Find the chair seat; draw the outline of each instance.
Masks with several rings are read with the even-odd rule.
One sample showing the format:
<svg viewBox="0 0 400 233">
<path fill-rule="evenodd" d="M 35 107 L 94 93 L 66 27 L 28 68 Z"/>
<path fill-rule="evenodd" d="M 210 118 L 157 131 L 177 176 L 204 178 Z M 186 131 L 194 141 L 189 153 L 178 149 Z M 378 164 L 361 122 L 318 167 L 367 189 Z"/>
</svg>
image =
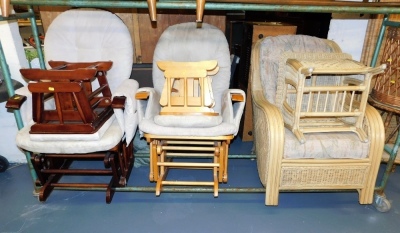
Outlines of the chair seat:
<svg viewBox="0 0 400 233">
<path fill-rule="evenodd" d="M 306 141 L 303 145 L 290 130 L 285 128 L 284 158 L 289 159 L 312 158 L 324 159 L 339 158 L 345 158 L 360 159 L 367 158 L 369 153 L 370 143 L 360 141 L 356 133 L 350 132 L 320 133 L 304 134 Z"/>
<path fill-rule="evenodd" d="M 64 153 L 68 154 L 79 153 L 88 153 L 98 151 L 105 151 L 110 149 L 114 147 L 119 143 L 123 135 L 123 132 L 116 119 L 115 118 L 102 137 L 98 140 L 85 140 L 87 141 L 79 140 L 80 141 L 75 140 L 67 141 L 63 140 L 43 141 L 31 141 L 29 132 L 30 130 L 30 125 L 26 126 L 17 133 L 16 140 L 17 145 L 25 150 L 34 152 L 47 153 Z"/>
<path fill-rule="evenodd" d="M 167 136 L 196 136 L 200 137 L 207 136 L 205 137 L 214 136 L 229 135 L 233 135 L 237 132 L 237 128 L 234 124 L 223 122 L 217 126 L 202 128 L 194 128 L 172 127 L 168 127 L 157 125 L 153 120 L 149 119 L 144 119 L 140 122 L 139 126 L 140 130 L 149 134 L 153 134 Z"/>
</svg>

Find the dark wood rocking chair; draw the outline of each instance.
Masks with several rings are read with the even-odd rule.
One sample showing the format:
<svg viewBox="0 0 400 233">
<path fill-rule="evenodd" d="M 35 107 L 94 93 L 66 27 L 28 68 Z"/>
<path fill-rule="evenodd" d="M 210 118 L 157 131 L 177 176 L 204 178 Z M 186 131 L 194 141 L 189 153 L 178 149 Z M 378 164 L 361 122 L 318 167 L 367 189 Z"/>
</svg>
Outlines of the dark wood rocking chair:
<svg viewBox="0 0 400 233">
<path fill-rule="evenodd" d="M 31 162 L 38 176 L 37 185 L 41 186 L 39 194 L 39 201 L 45 201 L 55 187 L 60 187 L 66 189 L 106 189 L 106 202 L 110 204 L 116 187 L 126 186 L 133 164 L 133 148 L 132 143 L 127 146 L 125 141 L 121 139 L 124 133 L 116 134 L 109 130 L 121 130 L 113 114 L 113 108 L 124 108 L 125 97 L 117 97 L 113 98 L 105 75 L 112 65 L 112 61 L 105 61 L 90 63 L 69 63 L 61 61 L 50 61 L 51 70 L 33 69 L 20 69 L 21 74 L 27 79 L 34 82 L 28 83 L 28 88 L 32 95 L 32 115 L 34 123 L 30 128 L 29 134 L 31 143 L 37 145 L 39 151 L 33 151 Z M 68 148 L 78 143 L 82 135 L 94 137 L 86 142 L 96 145 L 86 153 L 72 153 L 65 151 L 61 153 L 53 153 L 44 146 L 50 143 L 65 144 Z M 71 183 L 63 183 L 59 182 L 64 175 L 103 176 L 110 176 L 111 180 L 107 183 L 85 183 L 81 182 Z M 93 161 L 104 161 L 104 169 L 74 169 L 69 166 L 76 160 Z M 18 95 L 11 98 L 7 104 L 7 108 L 18 109 L 24 99 Z M 116 143 L 111 143 L 108 149 L 99 152 L 95 151 L 97 143 L 100 149 L 103 141 L 114 136 L 119 138 L 113 139 Z M 54 107 L 47 107 L 45 103 L 52 96 L 54 100 Z M 99 87 L 93 90 L 92 84 L 98 81 Z M 37 138 L 45 138 L 49 138 L 44 140 Z"/>
</svg>

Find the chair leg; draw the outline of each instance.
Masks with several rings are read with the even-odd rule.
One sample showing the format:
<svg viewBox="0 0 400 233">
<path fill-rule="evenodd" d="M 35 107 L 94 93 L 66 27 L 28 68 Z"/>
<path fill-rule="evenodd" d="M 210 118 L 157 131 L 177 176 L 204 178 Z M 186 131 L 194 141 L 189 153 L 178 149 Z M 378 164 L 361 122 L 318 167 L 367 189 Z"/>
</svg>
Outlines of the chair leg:
<svg viewBox="0 0 400 233">
<path fill-rule="evenodd" d="M 41 202 L 45 202 L 53 190 L 55 188 L 50 184 L 55 183 L 61 178 L 61 175 L 56 175 L 52 174 L 54 175 L 50 175 L 45 183 L 39 191 L 39 201 Z"/>
<path fill-rule="evenodd" d="M 225 183 L 229 182 L 228 181 L 228 143 L 225 141 L 223 141 L 222 144 L 221 148 L 222 148 L 221 154 L 223 154 L 224 161 L 223 164 L 223 176 L 222 181 Z"/>
<path fill-rule="evenodd" d="M 228 142 L 214 141 L 197 141 L 181 139 L 182 140 L 176 139 L 178 140 L 162 141 L 156 145 L 154 142 L 151 146 L 151 162 L 150 169 L 153 169 L 154 176 L 158 176 L 156 186 L 156 196 L 160 195 L 164 185 L 187 186 L 212 186 L 214 197 L 218 197 L 219 183 L 227 179 L 226 162 L 227 164 L 227 150 Z M 173 181 L 167 180 L 168 173 L 171 168 L 192 169 L 206 169 L 211 170 L 213 179 L 212 181 Z M 206 154 L 211 156 L 210 152 L 212 151 L 213 162 L 211 163 L 173 161 L 173 158 L 166 157 L 169 155 L 173 156 L 183 156 L 187 155 L 189 159 L 194 151 L 193 157 L 195 158 L 199 155 L 199 151 Z"/>
<path fill-rule="evenodd" d="M 111 179 L 107 187 L 106 192 L 106 203 L 109 204 L 110 204 L 112 200 L 115 193 L 115 189 L 113 187 L 114 182 L 115 184 L 114 178 L 111 178 Z"/>
<path fill-rule="evenodd" d="M 43 156 L 44 155 L 38 154 L 33 154 L 33 155 L 31 158 L 31 163 L 35 171 L 38 178 L 39 179 L 35 182 L 38 183 L 40 185 L 42 185 L 47 182 L 46 181 L 48 177 L 49 176 L 44 176 L 46 175 L 42 173 L 41 170 L 43 168 L 41 163 Z"/>
<path fill-rule="evenodd" d="M 54 188 L 53 184 L 58 183 L 58 181 L 62 178 L 63 174 L 52 174 L 47 176 L 46 182 L 44 183 L 42 187 L 39 191 L 39 201 L 43 202 L 46 201 L 49 196 L 53 190 Z M 41 160 L 42 163 L 48 163 L 49 165 L 48 169 L 54 169 L 58 170 L 63 169 L 68 169 L 72 163 L 72 160 L 66 159 L 61 159 L 45 158 L 45 155 Z M 42 171 L 38 172 L 42 174 Z M 62 161 L 64 162 L 58 162 L 60 161 L 58 160 Z"/>
<path fill-rule="evenodd" d="M 150 143 L 150 169 L 149 178 L 150 182 L 157 181 L 158 179 L 158 168 L 157 163 L 158 159 L 157 150 L 157 146 L 159 142 L 156 140 L 152 140 Z"/>
<path fill-rule="evenodd" d="M 155 194 L 156 196 L 160 196 L 162 188 L 163 182 L 166 178 L 167 173 L 163 173 L 159 175 L 156 185 L 156 190 Z"/>
<path fill-rule="evenodd" d="M 163 158 L 164 153 L 162 150 L 159 156 L 157 156 L 157 157 L 154 161 L 156 165 L 155 168 L 156 173 L 158 177 L 157 176 L 156 191 L 156 196 L 159 196 L 161 192 L 162 187 L 162 183 L 164 179 L 165 181 L 166 175 L 165 170 L 163 165 L 161 165 L 159 166 L 158 160 L 159 158 L 160 162 L 164 162 L 164 156 Z"/>
<path fill-rule="evenodd" d="M 125 177 L 126 181 L 125 186 L 128 181 L 132 170 L 133 169 L 134 161 L 133 140 L 126 148 L 126 146 L 122 146 L 124 147 L 123 150 L 125 160 L 128 162 L 124 163 L 128 165 L 125 168 L 126 172 L 125 173 Z"/>
<path fill-rule="evenodd" d="M 220 165 L 217 167 L 213 167 L 213 173 L 214 187 L 213 185 L 214 189 L 214 197 L 218 197 L 219 185 L 219 181 L 218 170 L 221 170 L 221 164 L 219 163 Z M 220 160 L 220 157 L 214 156 L 214 163 L 217 163 L 218 165 L 218 161 Z"/>
<path fill-rule="evenodd" d="M 130 176 L 131 171 L 133 167 L 134 158 L 133 153 L 133 144 L 132 142 L 127 146 L 126 147 L 126 143 L 122 143 L 120 146 L 118 153 L 119 155 L 119 159 L 118 159 L 121 172 L 121 176 L 119 180 L 119 184 L 122 186 L 126 186 L 127 183 Z"/>
<path fill-rule="evenodd" d="M 106 188 L 106 202 L 111 203 L 116 187 L 125 186 L 129 177 L 133 164 L 133 149 L 132 144 L 124 148 L 122 146 L 118 145 L 115 150 L 107 152 L 105 155 L 103 153 L 83 154 L 79 155 L 63 154 L 54 154 L 36 155 L 31 158 L 38 176 L 38 180 L 42 186 L 39 191 L 39 200 L 44 203 L 55 187 L 80 188 Z M 60 179 L 65 175 L 89 175 L 110 176 L 110 181 L 107 183 L 59 183 Z M 105 169 L 74 169 L 70 168 L 72 162 L 77 160 L 103 161 Z"/>
<path fill-rule="evenodd" d="M 216 154 L 215 153 L 214 158 L 217 158 L 217 163 L 219 164 L 218 173 L 218 180 L 219 182 L 223 182 L 224 164 L 225 160 L 224 155 L 224 150 L 220 142 L 215 142 L 215 147 L 218 147 L 218 154 Z"/>
<path fill-rule="evenodd" d="M 276 206 L 278 205 L 279 195 L 279 190 L 278 192 L 274 191 L 270 191 L 269 193 L 268 191 L 266 192 L 265 205 L 270 206 Z M 274 194 L 271 194 L 272 193 Z"/>
<path fill-rule="evenodd" d="M 125 186 L 125 184 L 122 185 L 120 180 L 122 176 L 121 173 L 122 168 L 118 168 L 117 166 L 118 162 L 118 158 L 114 153 L 110 152 L 108 152 L 105 157 L 105 166 L 109 166 L 111 168 L 112 172 L 112 176 L 110 181 L 107 187 L 106 194 L 106 202 L 107 204 L 111 203 L 113 197 L 115 192 L 115 187 L 121 186 Z"/>
</svg>

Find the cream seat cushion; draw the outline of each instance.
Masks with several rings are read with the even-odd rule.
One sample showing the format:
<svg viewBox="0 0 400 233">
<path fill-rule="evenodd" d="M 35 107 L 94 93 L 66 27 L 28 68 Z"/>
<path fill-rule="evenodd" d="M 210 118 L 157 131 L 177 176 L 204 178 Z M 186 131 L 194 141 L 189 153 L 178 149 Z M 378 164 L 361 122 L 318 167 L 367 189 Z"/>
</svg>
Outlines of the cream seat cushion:
<svg viewBox="0 0 400 233">
<path fill-rule="evenodd" d="M 108 150 L 112 148 L 119 143 L 123 136 L 123 132 L 116 119 L 114 119 L 111 124 L 99 140 L 90 140 L 82 141 L 84 140 L 64 141 L 55 140 L 51 141 L 34 141 L 30 140 L 30 125 L 26 126 L 20 130 L 17 134 L 16 139 L 17 146 L 24 149 L 28 151 L 44 153 L 64 153 L 68 154 L 79 153 L 89 153 L 95 151 L 103 151 Z"/>
<path fill-rule="evenodd" d="M 332 158 L 344 158 L 361 159 L 366 158 L 369 152 L 370 142 L 365 143 L 361 142 L 356 134 L 351 132 L 329 133 L 313 133 L 305 134 L 306 142 L 302 144 L 289 129 L 285 129 L 284 159 L 289 159 L 312 158 L 318 159 L 325 158 L 327 159 Z"/>
<path fill-rule="evenodd" d="M 95 133 L 89 134 L 65 134 L 67 133 L 59 134 L 30 134 L 29 136 L 31 141 L 87 141 L 100 140 L 107 130 L 111 125 L 115 119 L 115 115 L 112 115 Z"/>
</svg>

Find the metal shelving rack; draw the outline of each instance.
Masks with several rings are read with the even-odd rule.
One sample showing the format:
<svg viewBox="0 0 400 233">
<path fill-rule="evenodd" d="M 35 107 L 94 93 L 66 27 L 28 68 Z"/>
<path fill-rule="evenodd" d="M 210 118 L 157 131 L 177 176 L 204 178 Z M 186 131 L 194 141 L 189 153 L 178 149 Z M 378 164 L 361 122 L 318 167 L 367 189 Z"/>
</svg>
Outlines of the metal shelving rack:
<svg viewBox="0 0 400 233">
<path fill-rule="evenodd" d="M 330 1 L 304 0 L 297 1 L 291 0 L 210 0 L 205 3 L 205 11 L 209 10 L 232 11 L 269 11 L 292 12 L 345 13 L 385 14 L 384 22 L 386 22 L 390 14 L 400 14 L 400 2 L 372 2 L 374 3 L 362 2 Z M 7 17 L 0 16 L 0 21 L 20 19 L 30 19 L 33 36 L 36 44 L 40 44 L 35 16 L 32 6 L 54 6 L 87 7 L 122 8 L 148 8 L 147 1 L 131 0 L 10 0 L 11 4 L 16 5 L 24 5 L 28 6 L 28 12 L 14 14 Z M 196 9 L 196 2 L 187 0 L 161 0 L 156 3 L 157 9 Z M 0 63 L 7 88 L 9 96 L 15 95 L 11 80 L 10 73 L 3 51 L 0 37 Z M 194 188 L 176 187 L 165 187 L 163 192 L 212 192 L 212 188 L 206 188 L 198 187 Z M 265 192 L 265 188 L 220 188 L 218 192 Z M 385 212 L 390 209 L 390 203 L 383 197 L 378 195 L 375 199 L 375 205 L 379 211 Z M 116 191 L 135 192 L 154 192 L 156 187 L 128 187 L 117 188 Z M 373 57 L 371 65 L 375 65 L 387 23 L 382 25 Z M 18 110 L 13 112 L 19 129 L 23 127 L 21 116 Z M 34 182 L 37 177 L 30 163 L 30 154 L 26 153 L 27 162 Z M 41 68 L 45 70 L 44 58 L 41 50 L 39 48 L 38 53 Z M 229 158 L 254 158 L 254 155 L 229 155 Z M 396 156 L 392 153 L 388 164 L 392 164 Z M 383 186 L 375 188 L 380 192 Z M 387 177 L 382 182 L 386 183 Z"/>
</svg>

